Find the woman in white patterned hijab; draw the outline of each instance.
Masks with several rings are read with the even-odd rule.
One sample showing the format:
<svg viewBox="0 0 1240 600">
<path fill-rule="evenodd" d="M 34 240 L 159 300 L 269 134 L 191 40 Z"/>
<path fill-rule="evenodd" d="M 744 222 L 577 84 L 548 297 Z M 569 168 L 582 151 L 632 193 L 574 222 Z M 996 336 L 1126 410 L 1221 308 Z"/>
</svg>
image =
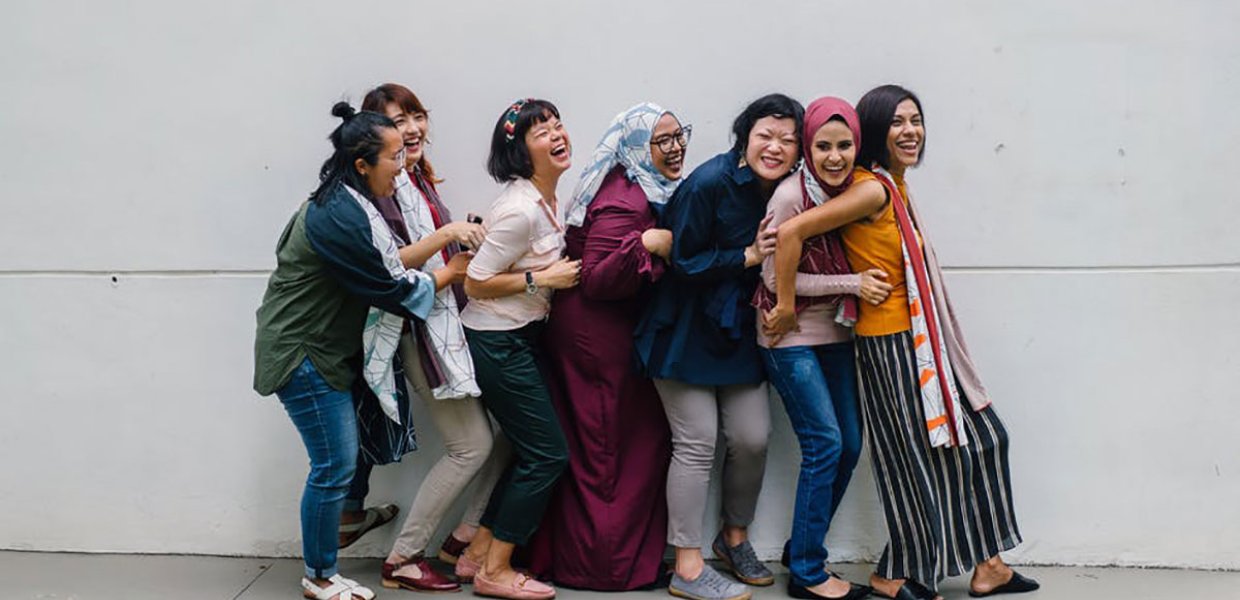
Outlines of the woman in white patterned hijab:
<svg viewBox="0 0 1240 600">
<path fill-rule="evenodd" d="M 640 103 L 617 115 L 604 133 L 578 183 L 565 216 L 566 226 L 581 226 L 588 207 L 593 200 L 607 175 L 617 165 L 623 166 L 629 179 L 639 184 L 651 204 L 664 205 L 680 181 L 685 148 L 691 131 L 691 126 L 682 126 L 672 113 L 653 103 Z M 655 131 L 660 121 L 666 114 L 675 123 L 671 132 L 655 140 Z"/>
</svg>

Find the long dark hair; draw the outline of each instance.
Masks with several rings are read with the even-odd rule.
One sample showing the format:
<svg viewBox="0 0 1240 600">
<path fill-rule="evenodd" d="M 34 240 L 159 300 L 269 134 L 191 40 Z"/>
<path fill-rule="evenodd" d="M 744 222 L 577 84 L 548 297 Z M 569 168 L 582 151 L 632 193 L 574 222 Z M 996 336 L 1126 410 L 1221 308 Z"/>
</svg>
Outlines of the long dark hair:
<svg viewBox="0 0 1240 600">
<path fill-rule="evenodd" d="M 383 145 L 382 133 L 385 128 L 395 129 L 395 124 L 383 114 L 367 111 L 357 112 L 346 102 L 335 103 L 330 114 L 341 119 L 342 123 L 328 135 L 335 152 L 320 166 L 319 185 L 309 196 L 312 201 L 322 204 L 337 185 L 344 184 L 369 197 L 371 193 L 367 182 L 355 167 L 356 159 L 361 158 L 371 165 L 376 164 Z"/>
<path fill-rule="evenodd" d="M 886 169 L 890 169 L 890 159 L 887 148 L 888 134 L 898 105 L 905 100 L 912 100 L 921 114 L 924 128 L 924 112 L 917 96 L 911 91 L 898 85 L 889 84 L 875 88 L 867 93 L 857 102 L 856 109 L 859 117 L 861 132 L 861 144 L 857 154 L 856 165 L 867 168 L 877 164 Z M 925 153 L 924 138 L 918 158 L 918 165 Z"/>
<path fill-rule="evenodd" d="M 387 104 L 394 103 L 403 111 L 414 115 L 419 114 L 429 116 L 429 111 L 412 90 L 402 85 L 394 83 L 386 83 L 375 88 L 365 95 L 361 107 L 363 111 L 371 111 L 383 114 Z M 424 149 L 422 155 L 417 164 L 418 168 L 426 179 L 436 184 L 441 183 L 442 179 L 438 179 Z M 429 146 L 429 138 L 424 135 L 422 142 L 423 148 Z"/>
</svg>

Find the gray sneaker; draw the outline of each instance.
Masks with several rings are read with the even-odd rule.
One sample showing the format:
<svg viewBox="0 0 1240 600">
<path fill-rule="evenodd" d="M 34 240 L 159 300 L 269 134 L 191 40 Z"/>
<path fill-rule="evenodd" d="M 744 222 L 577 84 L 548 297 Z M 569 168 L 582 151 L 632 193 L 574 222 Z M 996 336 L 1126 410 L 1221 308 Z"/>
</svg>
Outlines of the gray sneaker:
<svg viewBox="0 0 1240 600">
<path fill-rule="evenodd" d="M 712 549 L 715 555 L 732 571 L 736 578 L 745 583 L 757 586 L 768 586 L 774 583 L 774 575 L 757 557 L 749 541 L 745 541 L 734 547 L 727 547 L 721 531 L 712 542 Z"/>
<path fill-rule="evenodd" d="M 729 580 L 722 576 L 719 572 L 708 566 L 704 566 L 700 575 L 692 581 L 685 580 L 677 574 L 673 574 L 668 590 L 671 595 L 692 600 L 750 600 L 751 592 L 747 586 Z"/>
</svg>

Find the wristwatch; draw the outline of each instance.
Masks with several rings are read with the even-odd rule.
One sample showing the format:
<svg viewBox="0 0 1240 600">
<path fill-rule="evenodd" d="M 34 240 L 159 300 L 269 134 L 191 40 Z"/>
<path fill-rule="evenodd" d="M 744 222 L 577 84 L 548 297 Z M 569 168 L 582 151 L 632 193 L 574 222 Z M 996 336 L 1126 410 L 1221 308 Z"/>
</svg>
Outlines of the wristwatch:
<svg viewBox="0 0 1240 600">
<path fill-rule="evenodd" d="M 538 290 L 538 286 L 535 284 L 532 273 L 529 271 L 525 271 L 526 291 L 527 295 L 535 295 Z"/>
</svg>

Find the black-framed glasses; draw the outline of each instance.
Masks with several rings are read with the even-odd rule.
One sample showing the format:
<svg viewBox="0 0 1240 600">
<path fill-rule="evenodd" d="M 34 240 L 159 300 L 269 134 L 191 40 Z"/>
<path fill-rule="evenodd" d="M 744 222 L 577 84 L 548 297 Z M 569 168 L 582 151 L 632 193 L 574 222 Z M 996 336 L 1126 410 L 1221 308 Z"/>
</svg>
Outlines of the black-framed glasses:
<svg viewBox="0 0 1240 600">
<path fill-rule="evenodd" d="M 692 125 L 686 125 L 681 128 L 673 132 L 659 136 L 651 140 L 651 144 L 659 149 L 661 152 L 666 153 L 673 151 L 674 145 L 679 145 L 682 150 L 686 148 L 691 137 L 692 129 Z"/>
</svg>

